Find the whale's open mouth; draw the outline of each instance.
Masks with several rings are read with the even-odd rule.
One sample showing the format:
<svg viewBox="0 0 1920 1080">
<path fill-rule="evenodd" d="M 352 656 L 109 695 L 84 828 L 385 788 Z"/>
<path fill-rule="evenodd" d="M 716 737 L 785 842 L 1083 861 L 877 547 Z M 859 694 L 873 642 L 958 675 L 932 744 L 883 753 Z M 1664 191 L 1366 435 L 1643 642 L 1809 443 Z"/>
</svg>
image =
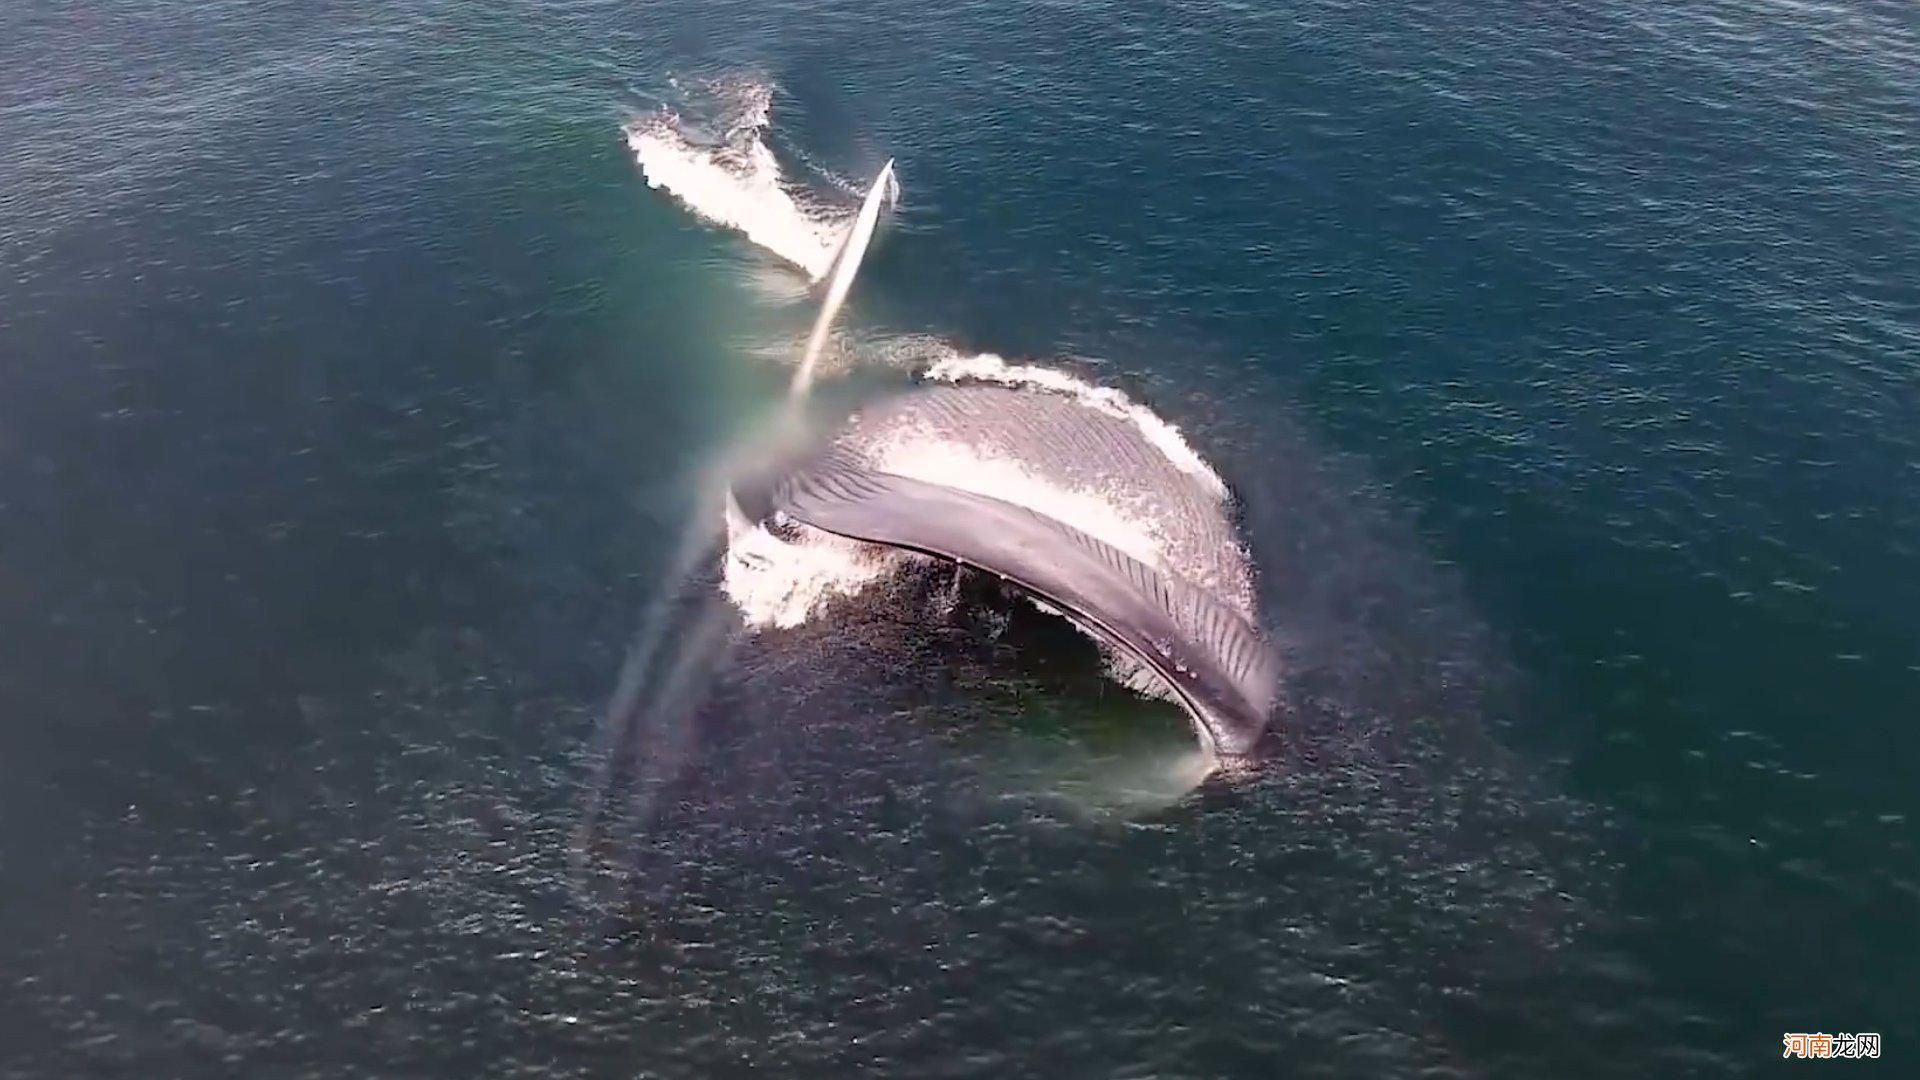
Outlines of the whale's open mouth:
<svg viewBox="0 0 1920 1080">
<path fill-rule="evenodd" d="M 1164 694 L 1184 707 L 1209 750 L 1228 757 L 1250 754 L 1264 734 L 1277 683 L 1275 656 L 1252 622 L 1242 554 L 1218 499 L 1205 483 L 1175 467 L 1130 423 L 1046 390 L 965 384 L 924 387 L 857 414 L 825 449 L 742 498 L 763 527 L 804 543 L 797 530 L 942 559 L 997 576 L 1094 637 L 1136 689 Z M 1103 518 L 1091 508 L 1131 506 L 1134 516 Z"/>
<path fill-rule="evenodd" d="M 1192 715 L 1199 731 L 1217 754 L 1240 755 L 1250 752 L 1263 732 L 1271 702 L 1272 668 L 1266 645 L 1238 613 L 1181 578 L 1157 571 L 1114 547 L 1041 513 L 992 497 L 864 467 L 836 454 L 781 482 L 773 499 L 780 513 L 802 524 L 848 538 L 935 556 L 991 572 L 1037 597 L 1112 647 L 1121 648 L 1160 677 Z"/>
</svg>

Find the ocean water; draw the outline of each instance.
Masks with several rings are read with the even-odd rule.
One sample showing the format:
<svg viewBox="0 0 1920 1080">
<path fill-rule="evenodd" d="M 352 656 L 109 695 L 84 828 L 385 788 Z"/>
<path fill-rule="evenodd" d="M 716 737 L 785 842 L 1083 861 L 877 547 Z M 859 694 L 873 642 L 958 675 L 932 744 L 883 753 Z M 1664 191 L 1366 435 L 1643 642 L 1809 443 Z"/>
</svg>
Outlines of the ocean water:
<svg viewBox="0 0 1920 1080">
<path fill-rule="evenodd" d="M 1743 1076 L 1770 1072 L 1788 1032 L 1879 1032 L 1888 1069 L 1920 1041 L 1920 794 L 1920 15 L 1892 0 L 1494 3 L 728 2 L 20 3 L 0 10 L 0 1077 Z M 1176 711 L 1130 693 L 1060 621 L 926 568 L 726 536 L 713 480 L 781 402 L 818 307 L 818 284 L 870 178 L 892 158 L 901 189 L 822 357 L 823 396 L 965 372 L 1082 395 L 1231 493 L 1265 623 L 1287 658 L 1270 762 L 1206 776 Z M 1152 536 L 1152 507 L 1059 502 L 1072 511 Z"/>
</svg>

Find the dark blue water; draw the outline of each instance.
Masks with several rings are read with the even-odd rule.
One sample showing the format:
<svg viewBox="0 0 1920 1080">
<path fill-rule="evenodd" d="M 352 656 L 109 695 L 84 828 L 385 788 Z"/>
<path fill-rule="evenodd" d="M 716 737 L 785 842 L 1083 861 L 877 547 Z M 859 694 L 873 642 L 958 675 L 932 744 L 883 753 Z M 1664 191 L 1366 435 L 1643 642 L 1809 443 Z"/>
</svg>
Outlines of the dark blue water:
<svg viewBox="0 0 1920 1080">
<path fill-rule="evenodd" d="M 0 14 L 0 1076 L 1432 1076 L 1749 1075 L 1778 1060 L 1784 1031 L 1878 1031 L 1896 1061 L 1920 1038 L 1920 795 L 1920 16 L 1898 2 L 1236 3 L 345 3 L 23 3 Z M 1067 646 L 1037 630 L 1023 651 L 877 603 L 744 644 L 682 683 L 645 681 L 646 727 L 617 693 L 637 631 L 666 624 L 684 645 L 723 608 L 674 574 L 712 456 L 781 394 L 810 310 L 802 281 L 757 247 L 646 185 L 622 124 L 742 81 L 773 90 L 768 144 L 824 200 L 896 157 L 905 197 L 846 314 L 871 357 L 899 337 L 1050 365 L 1126 390 L 1177 424 L 1239 494 L 1273 627 L 1292 651 L 1276 761 L 1149 812 L 1092 822 L 982 780 L 1022 751 L 967 742 L 968 731 L 1165 725 L 1160 712 L 1046 667 Z M 672 765 L 644 815 L 600 823 L 599 877 L 572 861 L 612 729 L 634 760 Z"/>
</svg>

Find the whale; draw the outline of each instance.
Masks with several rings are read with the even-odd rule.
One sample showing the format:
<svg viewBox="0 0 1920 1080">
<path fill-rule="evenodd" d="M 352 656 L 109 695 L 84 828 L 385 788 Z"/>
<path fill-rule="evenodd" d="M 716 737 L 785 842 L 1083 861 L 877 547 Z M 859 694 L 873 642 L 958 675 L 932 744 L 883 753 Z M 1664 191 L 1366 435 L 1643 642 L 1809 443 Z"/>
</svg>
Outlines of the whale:
<svg viewBox="0 0 1920 1080">
<path fill-rule="evenodd" d="M 1131 421 L 1066 394 L 1034 387 L 965 382 L 924 382 L 857 409 L 830 432 L 739 485 L 734 504 L 799 541 L 811 530 L 994 576 L 1044 610 L 1066 619 L 1098 643 L 1128 687 L 1173 700 L 1185 710 L 1203 747 L 1220 759 L 1255 755 L 1267 734 L 1278 682 L 1278 656 L 1257 626 L 1243 547 L 1213 478 L 1185 471 Z M 1075 498 L 1134 508 L 1152 521 L 1153 549 L 1079 525 L 1061 508 Z"/>
<path fill-rule="evenodd" d="M 1225 486 L 1200 462 L 1183 463 L 1126 413 L 1057 387 L 986 380 L 926 380 L 855 410 L 821 438 L 801 421 L 821 352 L 873 241 L 883 210 L 900 197 L 892 158 L 872 181 L 826 272 L 821 306 L 790 385 L 788 407 L 766 443 L 729 483 L 724 502 L 729 537 L 762 529 L 784 542 L 807 543 L 809 532 L 937 560 L 994 576 L 1045 611 L 1065 618 L 1097 643 L 1125 686 L 1182 705 L 1205 749 L 1220 759 L 1249 757 L 1263 744 L 1279 681 L 1276 654 L 1257 628 L 1246 551 L 1229 517 Z"/>
</svg>

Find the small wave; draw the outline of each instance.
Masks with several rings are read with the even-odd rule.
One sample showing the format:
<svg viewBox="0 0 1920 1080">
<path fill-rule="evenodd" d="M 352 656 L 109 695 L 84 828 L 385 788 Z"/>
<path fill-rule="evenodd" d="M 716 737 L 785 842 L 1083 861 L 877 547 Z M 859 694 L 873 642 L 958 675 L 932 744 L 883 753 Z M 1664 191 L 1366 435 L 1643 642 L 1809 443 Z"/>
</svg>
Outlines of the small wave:
<svg viewBox="0 0 1920 1080">
<path fill-rule="evenodd" d="M 750 80 L 733 80 L 708 87 L 719 113 L 712 126 L 723 132 L 716 142 L 706 135 L 704 125 L 667 106 L 626 125 L 626 138 L 650 187 L 665 191 L 702 219 L 739 232 L 757 245 L 819 280 L 830 270 L 837 248 L 853 217 L 853 211 L 816 204 L 791 188 L 765 136 L 771 122 L 772 86 Z"/>
</svg>

